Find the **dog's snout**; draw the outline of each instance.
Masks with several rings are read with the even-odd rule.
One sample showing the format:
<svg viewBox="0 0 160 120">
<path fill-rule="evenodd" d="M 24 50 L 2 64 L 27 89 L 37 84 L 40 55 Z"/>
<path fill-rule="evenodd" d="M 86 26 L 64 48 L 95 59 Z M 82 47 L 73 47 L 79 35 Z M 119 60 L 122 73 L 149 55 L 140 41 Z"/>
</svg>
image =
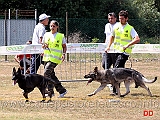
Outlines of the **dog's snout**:
<svg viewBox="0 0 160 120">
<path fill-rule="evenodd" d="M 84 78 L 88 78 L 90 76 L 86 75 L 85 74 Z"/>
</svg>

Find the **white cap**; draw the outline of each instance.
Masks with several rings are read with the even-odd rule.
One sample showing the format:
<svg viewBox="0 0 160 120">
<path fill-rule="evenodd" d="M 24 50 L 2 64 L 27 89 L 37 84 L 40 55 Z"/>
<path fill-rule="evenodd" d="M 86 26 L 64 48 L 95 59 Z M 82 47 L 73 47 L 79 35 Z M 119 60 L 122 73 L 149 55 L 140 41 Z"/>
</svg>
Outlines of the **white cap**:
<svg viewBox="0 0 160 120">
<path fill-rule="evenodd" d="M 47 15 L 44 13 L 39 16 L 39 20 L 43 20 L 52 16 Z"/>
</svg>

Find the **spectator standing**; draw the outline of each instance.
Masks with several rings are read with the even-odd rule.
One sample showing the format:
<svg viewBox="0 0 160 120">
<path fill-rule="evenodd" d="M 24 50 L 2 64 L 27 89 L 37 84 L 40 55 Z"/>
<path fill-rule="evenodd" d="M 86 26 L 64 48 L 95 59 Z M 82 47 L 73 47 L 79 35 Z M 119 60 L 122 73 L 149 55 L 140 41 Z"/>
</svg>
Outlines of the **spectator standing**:
<svg viewBox="0 0 160 120">
<path fill-rule="evenodd" d="M 22 72 L 23 75 L 24 73 L 24 62 L 25 60 L 26 68 L 26 73 L 30 73 L 29 66 L 30 68 L 31 62 L 31 54 L 25 54 L 25 59 L 22 58 L 24 58 L 24 54 L 18 54 L 17 56 L 16 54 L 14 58 L 17 63 L 19 63 L 19 66 Z M 25 43 L 28 45 L 32 44 L 32 40 L 31 42 L 30 40 Z"/>
<path fill-rule="evenodd" d="M 46 33 L 45 26 L 47 26 L 49 21 L 49 17 L 51 16 L 44 14 L 46 13 L 44 13 L 40 15 L 39 18 L 39 23 L 35 26 L 33 34 L 32 43 L 33 45 L 42 44 L 42 40 L 45 33 Z M 40 65 L 43 64 L 42 59 L 43 58 L 42 54 L 33 54 L 32 57 L 31 72 L 31 74 L 33 74 L 37 73 L 38 70 Z"/>
<path fill-rule="evenodd" d="M 108 14 L 108 18 L 109 24 L 108 22 L 105 26 L 105 32 L 104 32 L 106 35 L 106 37 L 105 42 L 107 46 L 109 43 L 110 38 L 112 35 L 113 30 L 116 25 L 118 25 L 118 22 L 116 22 L 116 16 L 114 12 Z M 106 53 L 106 51 L 103 55 L 102 60 L 102 67 L 105 69 L 109 69 L 111 66 L 112 64 L 114 67 L 115 62 L 114 53 Z M 111 48 L 113 52 L 113 44 L 115 43 L 112 43 Z"/>
<path fill-rule="evenodd" d="M 110 22 L 105 25 L 105 29 L 104 33 L 106 34 L 106 37 L 105 42 L 107 46 L 109 43 L 110 38 L 112 34 L 114 27 L 119 23 L 115 21 L 117 20 L 116 17 L 116 16 L 114 12 L 112 12 L 108 14 L 108 21 Z M 109 69 L 111 66 L 112 65 L 114 66 L 116 60 L 115 59 L 114 53 L 105 53 L 107 52 L 103 53 L 102 60 L 102 67 L 105 69 Z M 109 87 L 111 94 L 113 94 L 113 88 L 111 84 L 106 85 Z M 112 52 L 113 50 L 113 42 L 111 46 Z"/>
</svg>

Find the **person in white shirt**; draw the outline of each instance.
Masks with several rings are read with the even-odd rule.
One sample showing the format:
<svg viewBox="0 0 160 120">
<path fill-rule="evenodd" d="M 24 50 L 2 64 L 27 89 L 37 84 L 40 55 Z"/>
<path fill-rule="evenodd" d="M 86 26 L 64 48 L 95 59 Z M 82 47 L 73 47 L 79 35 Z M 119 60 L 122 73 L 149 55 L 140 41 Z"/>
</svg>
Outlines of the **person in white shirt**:
<svg viewBox="0 0 160 120">
<path fill-rule="evenodd" d="M 108 18 L 109 24 L 108 22 L 105 26 L 105 32 L 104 32 L 106 35 L 106 37 L 105 42 L 107 46 L 109 43 L 110 38 L 112 35 L 112 34 L 114 27 L 119 23 L 117 22 L 116 21 L 116 16 L 114 12 L 108 14 Z M 105 53 L 107 52 L 103 53 L 102 62 L 102 67 L 105 69 L 109 69 L 113 63 L 113 67 L 115 62 L 114 53 Z M 111 50 L 113 51 L 113 43 L 111 46 Z"/>
<path fill-rule="evenodd" d="M 32 44 L 34 45 L 38 44 L 42 44 L 42 40 L 45 33 L 46 33 L 45 26 L 48 25 L 49 21 L 49 17 L 51 16 L 44 14 L 46 13 L 44 13 L 40 15 L 39 18 L 39 23 L 35 26 L 32 39 Z M 42 55 L 40 54 L 33 54 L 32 57 L 32 61 L 30 73 L 32 74 L 36 74 L 40 65 L 43 64 L 42 57 Z"/>
<path fill-rule="evenodd" d="M 105 44 L 108 45 L 109 43 L 110 38 L 112 34 L 114 27 L 115 26 L 117 25 L 116 18 L 116 16 L 114 12 L 108 14 L 108 21 L 110 22 L 105 25 L 105 29 L 104 33 L 106 34 Z M 109 69 L 111 66 L 112 64 L 114 67 L 115 60 L 114 53 L 105 53 L 107 52 L 103 53 L 102 58 L 102 67 L 105 69 Z M 111 84 L 106 85 L 109 87 L 111 94 L 113 94 L 113 88 Z M 111 47 L 111 48 L 113 52 L 113 43 Z"/>
</svg>

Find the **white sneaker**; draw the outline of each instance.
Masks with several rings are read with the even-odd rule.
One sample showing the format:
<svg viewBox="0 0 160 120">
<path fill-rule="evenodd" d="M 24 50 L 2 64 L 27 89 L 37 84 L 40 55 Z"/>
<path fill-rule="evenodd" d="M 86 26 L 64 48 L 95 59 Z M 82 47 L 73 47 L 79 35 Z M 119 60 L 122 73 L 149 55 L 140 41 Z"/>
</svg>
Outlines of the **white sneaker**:
<svg viewBox="0 0 160 120">
<path fill-rule="evenodd" d="M 49 94 L 45 93 L 45 97 L 48 97 L 48 95 Z"/>
<path fill-rule="evenodd" d="M 49 96 L 46 92 L 45 97 L 49 97 Z M 51 97 L 55 96 L 56 95 L 52 94 Z"/>
<path fill-rule="evenodd" d="M 66 90 L 64 93 L 60 94 L 61 95 L 57 98 L 63 98 L 64 96 L 67 92 Z"/>
<path fill-rule="evenodd" d="M 111 92 L 113 92 L 113 88 L 111 84 L 107 84 L 106 86 L 110 89 Z"/>
</svg>

